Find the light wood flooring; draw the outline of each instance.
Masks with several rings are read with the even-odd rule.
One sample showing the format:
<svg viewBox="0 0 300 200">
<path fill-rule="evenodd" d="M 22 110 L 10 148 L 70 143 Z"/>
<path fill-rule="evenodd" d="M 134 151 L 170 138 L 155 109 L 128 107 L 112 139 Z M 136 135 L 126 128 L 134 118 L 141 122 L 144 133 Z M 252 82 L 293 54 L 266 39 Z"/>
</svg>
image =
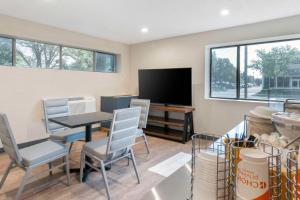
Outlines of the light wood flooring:
<svg viewBox="0 0 300 200">
<path fill-rule="evenodd" d="M 137 184 L 137 181 L 132 164 L 127 167 L 127 160 L 117 162 L 113 165 L 111 170 L 107 172 L 110 190 L 111 191 L 113 200 L 139 200 L 154 186 L 164 179 L 164 177 L 149 171 L 147 169 L 179 152 L 191 153 L 191 142 L 184 144 L 148 136 L 151 154 L 149 156 L 146 152 L 145 146 L 142 144 L 135 145 L 134 149 L 139 173 L 141 180 L 141 184 Z M 99 200 L 106 199 L 106 194 L 102 176 L 101 174 L 94 172 L 90 174 L 87 181 L 81 184 L 78 180 L 78 174 L 74 173 L 71 174 L 71 186 L 66 186 L 66 176 L 59 170 L 51 177 L 47 174 L 36 181 L 26 186 L 22 197 L 27 200 L 76 200 L 80 199 L 91 200 Z M 17 189 L 24 174 L 23 170 L 15 167 L 10 173 L 3 187 L 0 191 L 0 200 L 14 199 Z M 78 167 L 79 163 L 76 160 L 79 161 L 80 151 L 83 142 L 76 142 L 71 153 L 71 159 L 75 161 L 71 162 L 71 167 Z M 9 162 L 9 158 L 4 152 L 0 156 L 0 176 L 1 178 Z M 101 132 L 95 132 L 92 139 L 98 139 L 105 136 L 105 133 Z M 33 173 L 47 168 L 47 165 L 36 169 Z"/>
</svg>

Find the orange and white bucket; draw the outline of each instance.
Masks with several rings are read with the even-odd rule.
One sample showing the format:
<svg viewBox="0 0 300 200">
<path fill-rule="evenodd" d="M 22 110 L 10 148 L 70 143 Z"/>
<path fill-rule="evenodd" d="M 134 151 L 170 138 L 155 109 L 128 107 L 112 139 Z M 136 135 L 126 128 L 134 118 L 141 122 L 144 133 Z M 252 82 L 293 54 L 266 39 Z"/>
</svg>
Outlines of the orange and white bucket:
<svg viewBox="0 0 300 200">
<path fill-rule="evenodd" d="M 240 150 L 240 160 L 237 165 L 236 188 L 237 195 L 238 199 L 257 200 L 269 200 L 269 180 L 268 159 L 268 155 L 258 149 L 250 148 L 245 148 Z"/>
</svg>

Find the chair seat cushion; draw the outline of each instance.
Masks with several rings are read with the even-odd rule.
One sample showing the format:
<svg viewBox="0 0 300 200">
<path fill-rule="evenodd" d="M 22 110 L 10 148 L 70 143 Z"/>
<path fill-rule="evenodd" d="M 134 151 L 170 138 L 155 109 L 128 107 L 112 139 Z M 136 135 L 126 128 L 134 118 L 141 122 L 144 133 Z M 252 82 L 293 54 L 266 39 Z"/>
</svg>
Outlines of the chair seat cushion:
<svg viewBox="0 0 300 200">
<path fill-rule="evenodd" d="M 143 129 L 137 129 L 137 137 L 145 135 L 144 134 L 144 133 Z"/>
<path fill-rule="evenodd" d="M 78 128 L 74 129 L 68 129 L 63 131 L 59 131 L 51 134 L 50 137 L 51 140 L 58 141 L 65 143 L 68 143 L 80 140 L 85 138 L 85 132 L 84 128 Z"/>
<path fill-rule="evenodd" d="M 107 137 L 105 138 L 93 141 L 86 143 L 83 147 L 83 151 L 87 152 L 102 160 L 105 160 L 106 158 L 106 153 L 108 140 L 109 138 Z"/>
<path fill-rule="evenodd" d="M 65 146 L 52 141 L 46 141 L 41 143 L 33 145 L 32 146 L 21 149 L 20 150 L 20 154 L 23 160 L 25 166 L 31 166 L 37 164 L 41 164 L 50 160 L 54 160 L 58 158 L 63 156 L 63 155 L 68 153 L 68 148 Z"/>
</svg>

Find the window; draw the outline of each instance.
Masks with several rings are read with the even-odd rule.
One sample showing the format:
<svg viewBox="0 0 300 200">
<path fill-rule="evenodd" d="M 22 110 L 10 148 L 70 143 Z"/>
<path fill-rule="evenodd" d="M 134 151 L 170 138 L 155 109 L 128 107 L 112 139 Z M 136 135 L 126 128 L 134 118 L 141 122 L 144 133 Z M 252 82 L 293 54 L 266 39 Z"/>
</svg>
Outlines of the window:
<svg viewBox="0 0 300 200">
<path fill-rule="evenodd" d="M 59 46 L 42 43 L 23 40 L 18 40 L 17 38 L 16 43 L 16 66 L 28 67 L 41 68 L 54 68 L 58 69 L 60 65 L 59 56 L 60 53 Z"/>
<path fill-rule="evenodd" d="M 213 97 L 217 97 L 236 98 L 237 96 L 237 78 L 236 74 L 237 70 L 237 47 L 229 47 L 227 48 L 223 48 L 213 49 L 211 52 L 211 96 Z"/>
<path fill-rule="evenodd" d="M 89 50 L 80 48 L 76 48 L 66 47 L 62 45 L 55 44 L 51 44 L 47 42 L 41 42 L 29 40 L 20 39 L 12 37 L 4 37 L 0 37 L 0 66 L 12 66 L 32 68 L 51 69 L 61 69 L 79 71 L 106 72 L 116 72 L 116 55 L 108 53 L 101 53 L 95 50 Z"/>
<path fill-rule="evenodd" d="M 71 70 L 88 71 L 94 71 L 93 62 L 93 52 L 91 51 L 80 49 L 65 47 L 63 47 L 62 50 L 62 65 L 63 69 Z"/>
<path fill-rule="evenodd" d="M 210 89 L 210 97 L 215 98 L 230 98 L 239 99 L 262 100 L 266 100 L 271 99 L 280 101 L 289 98 L 296 99 L 300 99 L 300 88 L 299 84 L 300 72 L 300 39 L 294 39 L 292 40 L 267 42 L 255 44 L 244 44 L 227 47 L 223 47 L 211 48 L 210 58 L 211 62 L 210 67 L 211 78 Z"/>
<path fill-rule="evenodd" d="M 12 57 L 12 39 L 6 38 L 1 38 L 0 36 L 0 65 L 11 66 L 12 66 L 13 62 Z"/>
<path fill-rule="evenodd" d="M 96 67 L 95 71 L 100 72 L 115 72 L 115 55 L 110 54 L 100 53 L 97 52 L 96 55 Z"/>
</svg>

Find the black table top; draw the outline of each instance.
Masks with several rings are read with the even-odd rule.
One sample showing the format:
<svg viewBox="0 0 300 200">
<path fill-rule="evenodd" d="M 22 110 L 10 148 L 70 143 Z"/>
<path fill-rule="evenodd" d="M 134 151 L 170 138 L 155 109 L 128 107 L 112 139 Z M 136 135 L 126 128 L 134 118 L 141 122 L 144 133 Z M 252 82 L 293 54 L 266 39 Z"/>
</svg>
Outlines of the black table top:
<svg viewBox="0 0 300 200">
<path fill-rule="evenodd" d="M 62 117 L 53 118 L 49 119 L 49 121 L 62 125 L 69 128 L 75 128 L 90 125 L 97 123 L 101 123 L 111 121 L 113 117 L 113 114 L 104 112 L 95 112 L 91 113 L 87 113 L 83 114 L 73 115 Z"/>
</svg>

